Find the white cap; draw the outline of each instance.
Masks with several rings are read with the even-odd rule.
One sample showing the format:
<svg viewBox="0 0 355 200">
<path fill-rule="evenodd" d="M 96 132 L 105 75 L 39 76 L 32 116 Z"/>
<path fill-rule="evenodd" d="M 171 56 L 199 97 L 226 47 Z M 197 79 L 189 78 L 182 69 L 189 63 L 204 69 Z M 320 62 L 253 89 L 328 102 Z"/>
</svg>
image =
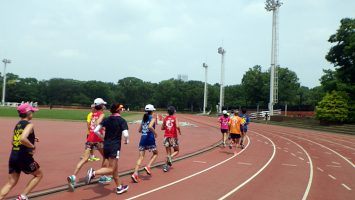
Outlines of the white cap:
<svg viewBox="0 0 355 200">
<path fill-rule="evenodd" d="M 152 104 L 147 104 L 145 107 L 145 111 L 155 111 L 156 110 Z"/>
<path fill-rule="evenodd" d="M 229 113 L 225 110 L 222 111 L 222 112 L 224 115 Z"/>
<path fill-rule="evenodd" d="M 105 105 L 108 103 L 106 102 L 101 98 L 97 98 L 94 100 L 94 104 L 97 105 Z"/>
</svg>

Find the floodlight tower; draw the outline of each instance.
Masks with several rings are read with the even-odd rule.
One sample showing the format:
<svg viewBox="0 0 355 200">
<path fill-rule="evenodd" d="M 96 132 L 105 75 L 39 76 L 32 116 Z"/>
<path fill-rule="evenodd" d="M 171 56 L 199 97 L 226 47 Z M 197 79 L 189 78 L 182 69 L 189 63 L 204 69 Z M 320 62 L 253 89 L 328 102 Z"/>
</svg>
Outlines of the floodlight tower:
<svg viewBox="0 0 355 200">
<path fill-rule="evenodd" d="M 272 41 L 271 58 L 270 79 L 270 90 L 269 111 L 269 115 L 272 116 L 273 114 L 273 108 L 274 104 L 278 102 L 278 66 L 279 68 L 278 61 L 278 17 L 279 7 L 283 4 L 278 0 L 266 0 L 265 5 L 265 9 L 268 11 L 272 11 L 273 13 L 272 26 Z"/>
<path fill-rule="evenodd" d="M 205 68 L 205 77 L 204 92 L 204 97 L 203 110 L 203 114 L 206 114 L 207 100 L 207 80 L 208 76 L 207 78 L 208 65 L 205 63 L 202 64 L 203 68 Z"/>
<path fill-rule="evenodd" d="M 224 65 L 224 56 L 226 52 L 222 47 L 219 47 L 218 49 L 218 53 L 221 54 L 221 74 L 220 91 L 220 97 L 219 108 L 219 112 L 222 113 L 222 108 L 224 105 L 224 70 L 225 72 Z"/>
<path fill-rule="evenodd" d="M 2 105 L 5 106 L 5 102 L 6 88 L 6 65 L 11 63 L 11 60 L 7 59 L 3 59 L 2 61 L 4 64 L 3 83 L 2 99 Z"/>
</svg>

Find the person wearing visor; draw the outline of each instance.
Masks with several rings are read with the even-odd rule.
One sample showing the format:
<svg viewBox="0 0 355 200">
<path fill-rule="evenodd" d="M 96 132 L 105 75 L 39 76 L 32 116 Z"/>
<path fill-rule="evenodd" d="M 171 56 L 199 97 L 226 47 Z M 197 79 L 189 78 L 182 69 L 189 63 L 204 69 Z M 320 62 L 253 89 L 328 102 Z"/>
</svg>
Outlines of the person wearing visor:
<svg viewBox="0 0 355 200">
<path fill-rule="evenodd" d="M 10 191 L 17 183 L 20 177 L 21 172 L 24 172 L 26 174 L 30 174 L 33 176 L 28 183 L 25 188 L 23 192 L 17 198 L 17 200 L 26 200 L 28 199 L 27 195 L 36 187 L 41 180 L 43 176 L 43 174 L 38 163 L 34 160 L 33 156 L 35 152 L 36 147 L 35 142 L 39 142 L 38 138 L 36 138 L 34 130 L 34 126 L 31 122 L 34 112 L 38 111 L 38 109 L 33 107 L 28 103 L 24 103 L 17 107 L 18 115 L 19 113 L 20 121 L 16 125 L 14 129 L 12 144 L 12 148 L 9 160 L 9 171 L 8 180 L 4 187 L 0 190 L 0 199 L 3 200 Z"/>
<path fill-rule="evenodd" d="M 226 147 L 226 143 L 228 136 L 228 131 L 229 133 L 228 129 L 229 129 L 228 123 L 230 119 L 230 118 L 227 111 L 225 110 L 222 111 L 223 116 L 222 114 L 218 119 L 218 120 L 220 124 L 220 128 L 222 135 L 222 141 L 223 147 Z"/>
</svg>

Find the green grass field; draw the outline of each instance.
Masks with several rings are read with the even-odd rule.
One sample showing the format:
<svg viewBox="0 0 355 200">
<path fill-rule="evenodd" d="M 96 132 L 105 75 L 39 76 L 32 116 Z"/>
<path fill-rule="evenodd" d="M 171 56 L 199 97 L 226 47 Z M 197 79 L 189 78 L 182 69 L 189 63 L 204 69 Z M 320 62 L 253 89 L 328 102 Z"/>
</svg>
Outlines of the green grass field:
<svg viewBox="0 0 355 200">
<path fill-rule="evenodd" d="M 45 109 L 40 109 L 40 111 L 39 111 L 34 114 L 34 118 L 45 119 L 66 120 L 85 121 L 88 113 L 89 113 L 89 110 L 85 110 L 63 109 L 51 109 L 53 110 Z M 0 117 L 18 117 L 18 114 L 15 108 L 1 107 L 0 108 Z M 141 113 L 133 112 L 126 112 L 121 115 L 128 121 L 134 121 L 140 119 L 142 115 Z M 108 115 L 109 117 L 110 113 L 106 111 L 105 113 L 107 117 Z"/>
</svg>

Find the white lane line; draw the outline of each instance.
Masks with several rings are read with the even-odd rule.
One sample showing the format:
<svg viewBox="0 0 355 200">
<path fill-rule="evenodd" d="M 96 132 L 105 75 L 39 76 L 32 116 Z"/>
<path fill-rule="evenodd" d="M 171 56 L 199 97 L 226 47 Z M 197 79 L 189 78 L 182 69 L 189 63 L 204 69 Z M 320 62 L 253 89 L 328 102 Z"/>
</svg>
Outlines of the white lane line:
<svg viewBox="0 0 355 200">
<path fill-rule="evenodd" d="M 345 184 L 344 183 L 340 185 L 344 186 L 343 187 L 350 191 L 351 191 L 351 188 Z"/>
<path fill-rule="evenodd" d="M 307 141 L 322 147 L 332 152 L 340 157 L 350 164 L 354 169 L 355 167 L 355 165 L 348 159 L 339 153 L 333 150 L 328 147 L 321 144 L 313 141 L 311 140 L 306 139 L 301 137 L 296 136 L 281 132 L 277 132 L 284 135 L 292 136 L 290 137 L 295 137 L 302 140 Z"/>
<path fill-rule="evenodd" d="M 238 164 L 243 165 L 252 165 L 252 163 L 238 162 Z"/>
<path fill-rule="evenodd" d="M 241 184 L 223 196 L 217 199 L 219 200 L 223 200 L 227 198 L 231 195 L 237 191 L 252 180 L 258 175 L 270 164 L 274 157 L 276 152 L 276 147 L 273 141 L 269 138 L 265 136 L 260 134 L 261 137 L 262 136 L 268 140 L 273 144 L 273 153 L 272 155 L 266 164 L 252 176 Z M 258 133 L 254 131 L 249 131 L 258 134 L 260 133 Z"/>
<path fill-rule="evenodd" d="M 280 165 L 287 166 L 296 167 L 298 165 L 284 163 Z"/>
<path fill-rule="evenodd" d="M 298 151 L 297 152 L 297 153 L 302 154 L 302 152 Z"/>
<path fill-rule="evenodd" d="M 277 147 L 277 149 L 282 149 L 279 147 Z"/>
<path fill-rule="evenodd" d="M 337 179 L 333 176 L 329 174 L 327 175 L 334 180 L 335 180 Z"/>
<path fill-rule="evenodd" d="M 317 168 L 318 170 L 322 172 L 324 172 L 324 170 L 318 167 Z"/>
<path fill-rule="evenodd" d="M 265 141 L 264 143 L 266 144 L 270 144 L 269 143 Z"/>
<path fill-rule="evenodd" d="M 295 157 L 296 155 L 297 154 L 291 153 L 291 155 Z"/>
<path fill-rule="evenodd" d="M 287 149 L 286 151 L 285 149 L 284 152 L 288 153 Z"/>
<path fill-rule="evenodd" d="M 305 159 L 301 157 L 297 157 L 301 160 L 303 160 Z"/>
<path fill-rule="evenodd" d="M 192 161 L 195 163 L 201 163 L 206 164 L 208 162 L 202 161 Z"/>
<path fill-rule="evenodd" d="M 203 170 L 190 175 L 175 181 L 170 183 L 156 188 L 140 194 L 129 198 L 126 200 L 130 200 L 138 198 L 149 194 L 163 189 L 181 182 L 196 176 L 208 171 L 221 165 L 233 159 L 237 156 L 239 155 L 246 150 L 249 146 L 251 142 L 248 136 L 247 137 L 249 142 L 248 143 L 245 148 L 236 154 L 227 159 L 216 164 Z"/>
<path fill-rule="evenodd" d="M 329 152 L 323 152 L 326 154 L 331 155 L 331 153 Z"/>
<path fill-rule="evenodd" d="M 340 165 L 340 163 L 332 161 L 334 162 L 331 163 L 338 165 Z"/>
<path fill-rule="evenodd" d="M 328 167 L 340 168 L 342 166 L 336 165 L 325 165 Z"/>
</svg>

